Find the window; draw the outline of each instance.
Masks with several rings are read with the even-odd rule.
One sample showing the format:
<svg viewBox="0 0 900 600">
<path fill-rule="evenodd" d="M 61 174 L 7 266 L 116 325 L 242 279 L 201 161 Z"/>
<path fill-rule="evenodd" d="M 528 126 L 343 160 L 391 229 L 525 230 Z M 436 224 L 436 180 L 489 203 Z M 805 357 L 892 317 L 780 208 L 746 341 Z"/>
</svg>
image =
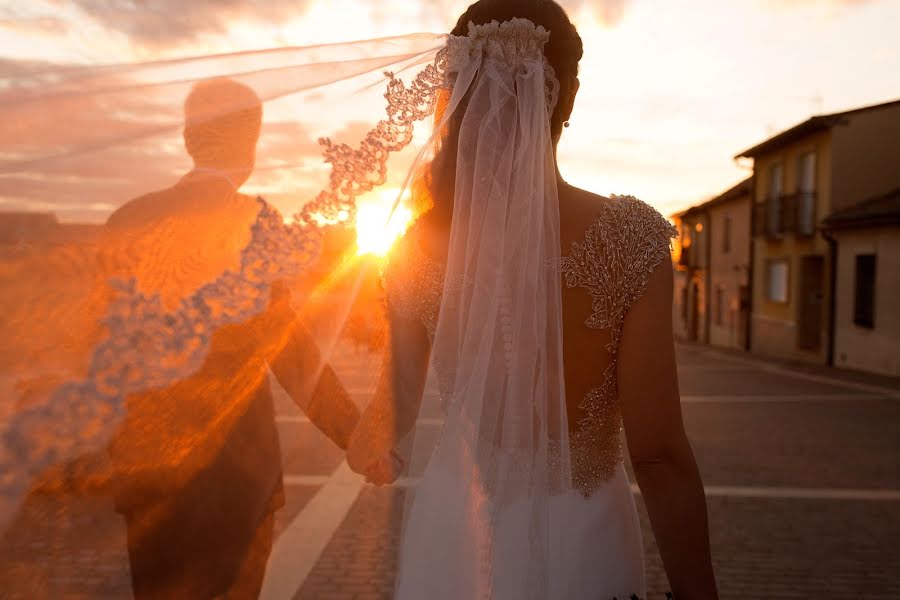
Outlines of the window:
<svg viewBox="0 0 900 600">
<path fill-rule="evenodd" d="M 798 162 L 798 183 L 799 191 L 796 210 L 797 228 L 797 233 L 804 235 L 811 235 L 815 233 L 815 203 L 816 181 L 816 152 L 809 152 L 802 155 Z"/>
<path fill-rule="evenodd" d="M 798 179 L 799 183 L 799 191 L 803 193 L 812 193 L 816 191 L 816 152 L 808 152 L 801 156 L 798 163 L 799 175 Z"/>
<path fill-rule="evenodd" d="M 875 306 L 876 260 L 876 255 L 856 255 L 855 277 L 854 324 L 868 329 L 874 328 Z"/>
<path fill-rule="evenodd" d="M 770 235 L 779 235 L 782 231 L 782 197 L 783 169 L 781 164 L 778 163 L 771 166 L 769 170 L 768 191 L 767 229 Z"/>
<path fill-rule="evenodd" d="M 723 226 L 722 248 L 722 252 L 725 254 L 729 253 L 731 248 L 731 228 L 732 222 L 730 216 L 726 216 L 724 219 Z"/>
<path fill-rule="evenodd" d="M 789 273 L 789 263 L 785 260 L 774 260 L 767 263 L 767 299 L 772 302 L 784 303 L 788 303 Z"/>
<path fill-rule="evenodd" d="M 720 326 L 724 325 L 725 302 L 725 294 L 723 286 L 716 286 L 715 295 L 715 325 Z"/>
</svg>

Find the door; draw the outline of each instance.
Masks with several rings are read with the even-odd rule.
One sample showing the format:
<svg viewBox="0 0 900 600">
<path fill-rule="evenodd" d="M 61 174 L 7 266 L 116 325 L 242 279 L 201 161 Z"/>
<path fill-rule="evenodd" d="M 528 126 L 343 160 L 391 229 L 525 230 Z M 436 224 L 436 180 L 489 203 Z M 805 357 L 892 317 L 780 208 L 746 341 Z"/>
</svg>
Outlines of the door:
<svg viewBox="0 0 900 600">
<path fill-rule="evenodd" d="M 738 347 L 745 350 L 750 350 L 747 337 L 749 325 L 750 311 L 750 293 L 748 285 L 742 285 L 739 287 L 738 322 Z"/>
<path fill-rule="evenodd" d="M 692 341 L 699 341 L 700 310 L 700 291 L 697 283 L 693 282 L 691 286 L 691 313 L 689 327 L 689 339 Z"/>
<path fill-rule="evenodd" d="M 822 328 L 824 301 L 824 258 L 820 256 L 803 256 L 801 261 L 799 297 L 797 321 L 798 325 L 798 347 L 807 350 L 821 350 L 822 338 L 821 332 Z"/>
</svg>

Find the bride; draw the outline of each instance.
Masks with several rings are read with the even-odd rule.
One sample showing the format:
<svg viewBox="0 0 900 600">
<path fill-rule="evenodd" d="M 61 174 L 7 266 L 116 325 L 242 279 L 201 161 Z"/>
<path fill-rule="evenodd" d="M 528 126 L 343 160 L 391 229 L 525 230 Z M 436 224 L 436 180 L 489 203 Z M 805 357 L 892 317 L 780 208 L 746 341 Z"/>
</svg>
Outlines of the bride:
<svg viewBox="0 0 900 600">
<path fill-rule="evenodd" d="M 637 512 L 623 462 L 621 429 L 675 598 L 716 598 L 717 592 L 711 565 L 703 485 L 682 425 L 671 320 L 673 278 L 668 249 L 675 229 L 652 208 L 631 196 L 602 197 L 566 184 L 557 169 L 555 149 L 568 122 L 578 88 L 582 41 L 562 8 L 551 0 L 478 0 L 460 18 L 447 46 L 448 93 L 437 104 L 438 149 L 415 191 L 429 207 L 393 252 L 384 279 L 391 332 L 390 356 L 380 389 L 353 437 L 348 455 L 351 466 L 377 485 L 394 482 L 405 465 L 396 446 L 416 429 L 430 365 L 438 381 L 443 423 L 404 525 L 396 594 L 398 599 L 441 598 L 603 598 L 645 596 L 643 552 Z"/>
<path fill-rule="evenodd" d="M 434 154 L 411 187 L 423 214 L 393 252 L 384 275 L 391 338 L 384 376 L 349 443 L 348 462 L 375 484 L 393 483 L 404 470 L 417 485 L 404 521 L 396 597 L 403 599 L 601 599 L 645 594 L 641 531 L 624 461 L 621 430 L 675 597 L 711 599 L 717 596 L 711 565 L 703 488 L 681 421 L 671 321 L 672 279 L 668 250 L 673 229 L 656 211 L 632 197 L 600 197 L 566 184 L 557 168 L 555 151 L 575 102 L 582 42 L 562 8 L 551 0 L 479 0 L 464 13 L 449 38 L 428 35 L 119 65 L 26 71 L 0 94 L 0 176 L 33 183 L 37 191 L 96 203 L 119 185 L 140 185 L 139 171 L 168 177 L 182 125 L 171 109 L 193 82 L 226 75 L 255 89 L 272 116 L 283 116 L 260 149 L 270 152 L 256 169 L 269 185 L 285 173 L 320 193 L 289 221 L 263 201 L 239 265 L 188 291 L 173 314 L 126 281 L 116 284 L 112 311 L 100 321 L 104 337 L 91 350 L 73 352 L 65 310 L 85 295 L 60 281 L 91 281 L 74 262 L 45 277 L 20 266 L 18 254 L 0 264 L 0 293 L 20 327 L 0 360 L 0 530 L 11 523 L 33 482 L 48 469 L 105 447 L 127 413 L 126 397 L 188 378 L 210 351 L 211 332 L 263 313 L 272 283 L 304 274 L 322 253 L 321 223 L 349 222 L 358 199 L 388 182 L 387 158 L 412 144 L 414 123 L 434 114 Z M 329 140 L 358 132 L 359 113 L 380 104 L 365 102 L 331 103 L 357 90 L 370 90 L 384 68 L 420 71 L 409 87 L 389 72 L 388 113 L 356 148 Z M 292 155 L 321 134 L 328 182 L 306 156 L 286 161 L 283 139 L 290 138 Z M 46 384 L 33 393 L 16 391 L 28 377 Z M 422 440 L 437 440 L 422 453 Z M 71 477 L 62 467 L 50 475 Z M 439 407 L 430 390 L 436 381 Z M 425 469 L 412 468 L 425 455 Z"/>
</svg>

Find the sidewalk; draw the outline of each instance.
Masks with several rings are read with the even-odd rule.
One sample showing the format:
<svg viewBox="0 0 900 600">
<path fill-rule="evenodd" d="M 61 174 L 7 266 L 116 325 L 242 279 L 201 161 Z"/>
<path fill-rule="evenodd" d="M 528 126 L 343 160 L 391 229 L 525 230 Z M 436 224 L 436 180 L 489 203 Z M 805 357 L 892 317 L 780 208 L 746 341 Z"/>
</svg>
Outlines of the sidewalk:
<svg viewBox="0 0 900 600">
<path fill-rule="evenodd" d="M 812 363 L 796 359 L 786 359 L 755 354 L 750 352 L 720 347 L 702 343 L 685 340 L 677 340 L 676 345 L 679 349 L 684 348 L 707 353 L 725 358 L 743 360 L 763 368 L 773 368 L 794 373 L 801 373 L 817 377 L 827 378 L 847 383 L 859 384 L 892 391 L 900 394 L 900 377 L 894 377 L 855 370 Z"/>
</svg>

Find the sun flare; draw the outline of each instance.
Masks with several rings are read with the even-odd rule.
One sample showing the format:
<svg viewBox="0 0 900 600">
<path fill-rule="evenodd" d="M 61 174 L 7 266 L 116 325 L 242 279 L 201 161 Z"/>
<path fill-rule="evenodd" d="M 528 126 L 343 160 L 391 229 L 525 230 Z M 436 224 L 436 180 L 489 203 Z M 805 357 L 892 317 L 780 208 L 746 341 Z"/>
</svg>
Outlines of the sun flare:
<svg viewBox="0 0 900 600">
<path fill-rule="evenodd" d="M 404 234 L 413 221 L 413 212 L 402 202 L 394 209 L 397 197 L 398 190 L 385 190 L 376 198 L 366 201 L 362 201 L 358 204 L 356 218 L 357 246 L 359 255 L 370 255 L 385 256 L 399 237 Z"/>
</svg>

